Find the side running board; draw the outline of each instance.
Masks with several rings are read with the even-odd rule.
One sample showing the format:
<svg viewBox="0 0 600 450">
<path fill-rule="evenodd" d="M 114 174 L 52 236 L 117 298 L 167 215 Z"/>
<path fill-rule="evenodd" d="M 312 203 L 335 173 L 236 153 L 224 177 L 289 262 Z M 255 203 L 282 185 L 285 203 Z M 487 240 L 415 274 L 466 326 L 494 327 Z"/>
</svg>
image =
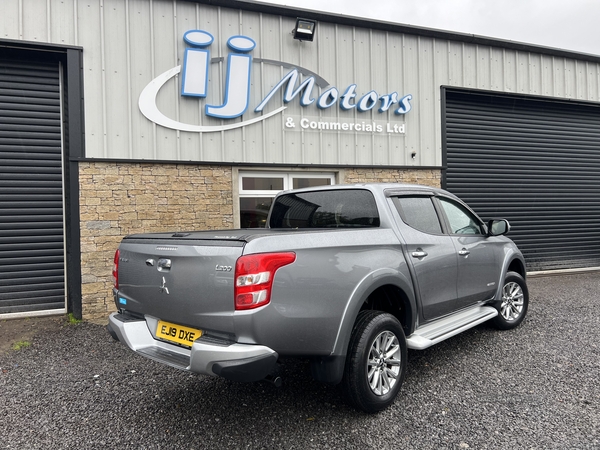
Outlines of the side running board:
<svg viewBox="0 0 600 450">
<path fill-rule="evenodd" d="M 467 309 L 427 324 L 420 327 L 412 334 L 407 338 L 407 344 L 410 349 L 422 350 L 460 333 L 497 316 L 498 312 L 495 308 L 488 306 L 478 306 Z"/>
</svg>

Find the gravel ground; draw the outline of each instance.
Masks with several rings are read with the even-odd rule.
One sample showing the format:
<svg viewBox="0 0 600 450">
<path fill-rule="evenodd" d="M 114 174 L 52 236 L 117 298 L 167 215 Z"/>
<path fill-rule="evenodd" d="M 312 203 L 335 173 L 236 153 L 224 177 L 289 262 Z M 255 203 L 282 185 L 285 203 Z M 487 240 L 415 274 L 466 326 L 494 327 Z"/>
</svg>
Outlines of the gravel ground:
<svg viewBox="0 0 600 450">
<path fill-rule="evenodd" d="M 600 273 L 529 279 L 531 301 L 529 315 L 521 326 L 511 331 L 499 332 L 484 324 L 422 352 L 410 351 L 406 381 L 394 406 L 376 415 L 364 415 L 345 405 L 338 388 L 313 382 L 304 363 L 292 362 L 284 368 L 284 386 L 279 389 L 265 383 L 240 384 L 172 369 L 131 353 L 124 345 L 114 342 L 102 326 L 89 323 L 67 324 L 64 318 L 33 336 L 29 346 L 0 352 L 0 449 L 120 448 L 151 449 L 253 448 L 436 449 L 600 449 Z M 12 337 L 0 335 L 2 341 Z"/>
</svg>

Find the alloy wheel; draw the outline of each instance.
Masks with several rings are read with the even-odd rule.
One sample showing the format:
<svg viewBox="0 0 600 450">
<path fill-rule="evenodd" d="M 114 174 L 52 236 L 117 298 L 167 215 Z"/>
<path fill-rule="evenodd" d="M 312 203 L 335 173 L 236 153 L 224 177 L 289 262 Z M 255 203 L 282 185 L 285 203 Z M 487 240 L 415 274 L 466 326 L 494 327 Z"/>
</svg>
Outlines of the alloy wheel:
<svg viewBox="0 0 600 450">
<path fill-rule="evenodd" d="M 500 313 L 506 321 L 513 321 L 518 319 L 522 313 L 524 305 L 524 294 L 520 285 L 515 282 L 509 282 L 503 287 L 502 302 L 500 308 Z"/>
<path fill-rule="evenodd" d="M 401 348 L 397 336 L 393 333 L 389 331 L 384 331 L 375 338 L 371 346 L 367 363 L 367 374 L 369 386 L 374 394 L 380 396 L 387 394 L 394 386 L 397 383 L 401 368 Z"/>
</svg>

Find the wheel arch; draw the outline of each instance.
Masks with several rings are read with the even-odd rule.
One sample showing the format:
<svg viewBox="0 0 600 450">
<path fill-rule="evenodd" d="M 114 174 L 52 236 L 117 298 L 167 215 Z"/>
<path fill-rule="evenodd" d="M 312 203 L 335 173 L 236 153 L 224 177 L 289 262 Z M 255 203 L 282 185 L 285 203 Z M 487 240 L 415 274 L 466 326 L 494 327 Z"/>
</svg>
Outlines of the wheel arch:
<svg viewBox="0 0 600 450">
<path fill-rule="evenodd" d="M 507 273 L 510 272 L 515 272 L 522 276 L 524 280 L 525 278 L 526 280 L 526 271 L 525 264 L 523 260 L 518 258 L 514 258 L 508 265 L 507 269 Z"/>
<path fill-rule="evenodd" d="M 518 274 L 526 281 L 526 267 L 524 259 L 521 253 L 517 250 L 514 250 L 506 253 L 503 268 L 500 279 L 498 281 L 498 285 L 496 293 L 493 302 L 501 301 L 502 296 L 502 288 L 506 277 L 509 272 L 514 272 Z"/>
<path fill-rule="evenodd" d="M 406 335 L 412 334 L 417 315 L 417 307 L 411 278 L 409 274 L 392 269 L 378 269 L 361 280 L 350 297 L 339 327 L 332 355 L 326 358 L 320 358 L 314 361 L 311 368 L 313 377 L 319 381 L 334 383 L 339 383 L 342 379 L 346 356 L 353 328 L 359 313 L 364 310 L 380 308 L 384 311 L 394 315 L 400 322 Z"/>
<path fill-rule="evenodd" d="M 359 311 L 370 310 L 374 310 L 386 312 L 396 317 L 402 326 L 404 332 L 407 336 L 411 334 L 414 327 L 416 312 L 406 292 L 394 284 L 385 284 L 373 290 L 364 301 Z"/>
<path fill-rule="evenodd" d="M 342 320 L 334 348 L 334 354 L 345 354 L 348 346 L 353 326 L 360 311 L 367 309 L 374 309 L 373 306 L 383 306 L 386 301 L 390 302 L 383 311 L 388 312 L 397 317 L 404 329 L 406 335 L 410 335 L 416 321 L 417 308 L 412 281 L 409 274 L 390 269 L 380 269 L 373 272 L 362 280 L 353 292 L 350 298 Z M 398 296 L 394 303 L 394 293 Z"/>
</svg>

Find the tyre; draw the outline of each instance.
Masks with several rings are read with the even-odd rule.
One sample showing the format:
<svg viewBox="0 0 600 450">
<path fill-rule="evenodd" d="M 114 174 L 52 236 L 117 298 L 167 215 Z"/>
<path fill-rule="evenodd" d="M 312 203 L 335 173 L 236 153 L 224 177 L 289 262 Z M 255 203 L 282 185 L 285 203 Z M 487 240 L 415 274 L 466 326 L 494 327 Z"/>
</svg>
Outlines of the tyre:
<svg viewBox="0 0 600 450">
<path fill-rule="evenodd" d="M 526 315 L 528 309 L 529 297 L 528 290 L 524 279 L 517 272 L 508 272 L 504 282 L 502 293 L 502 299 L 497 307 L 499 314 L 492 321 L 493 325 L 500 329 L 505 330 L 517 327 L 523 320 Z"/>
<path fill-rule="evenodd" d="M 401 387 L 406 371 L 407 349 L 405 336 L 401 325 L 395 317 L 387 313 L 369 310 L 360 312 L 355 323 L 350 340 L 342 386 L 346 397 L 350 404 L 356 408 L 368 413 L 374 413 L 382 410 L 389 406 L 395 399 Z"/>
</svg>

